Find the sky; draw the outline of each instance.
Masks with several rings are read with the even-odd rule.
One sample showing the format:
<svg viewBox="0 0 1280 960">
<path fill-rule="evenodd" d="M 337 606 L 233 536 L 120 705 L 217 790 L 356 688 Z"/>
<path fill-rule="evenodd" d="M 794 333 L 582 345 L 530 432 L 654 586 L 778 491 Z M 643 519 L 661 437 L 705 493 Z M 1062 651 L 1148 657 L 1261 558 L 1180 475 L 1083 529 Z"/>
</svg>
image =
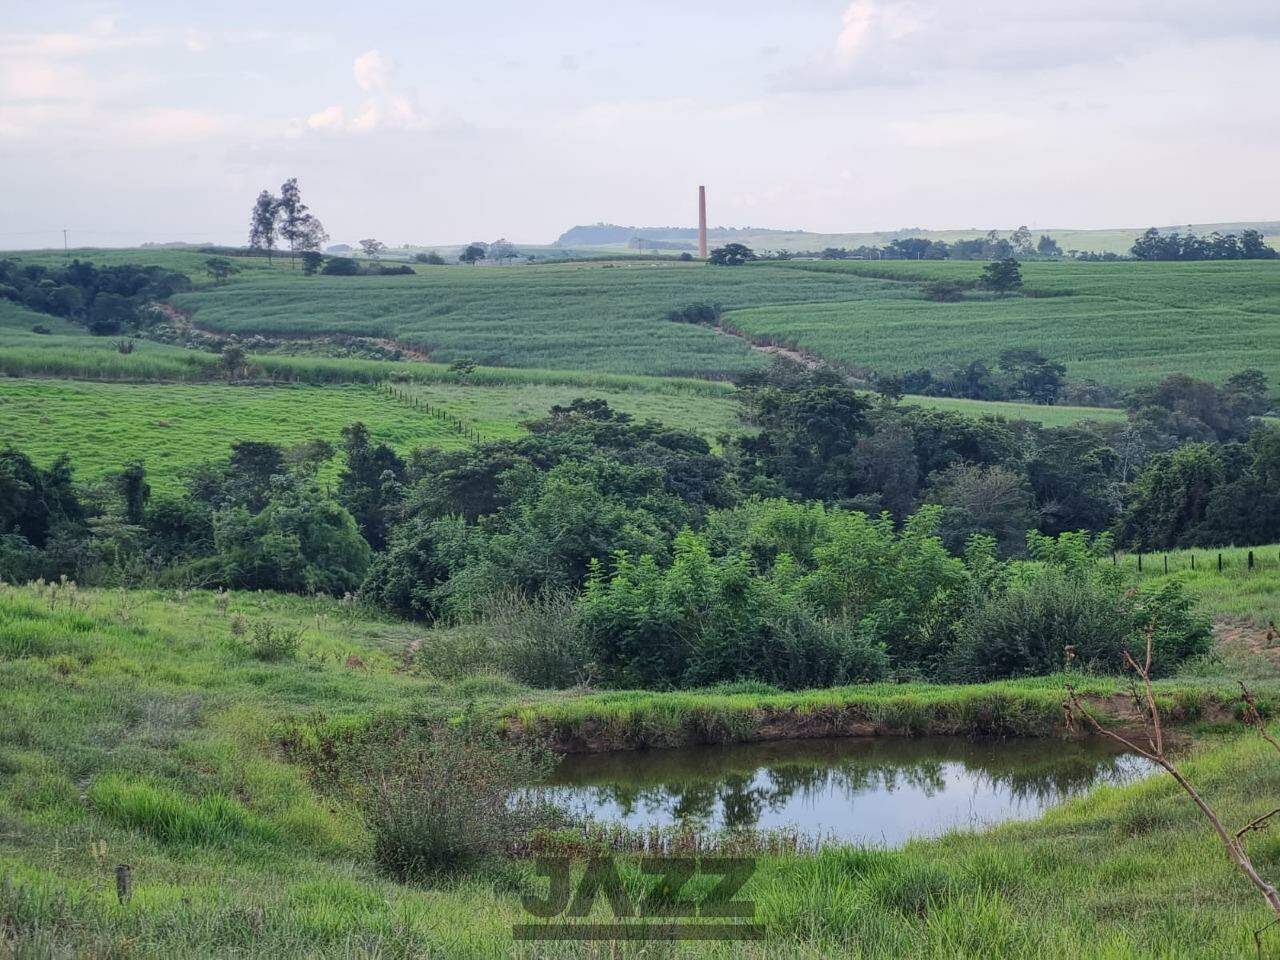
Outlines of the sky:
<svg viewBox="0 0 1280 960">
<path fill-rule="evenodd" d="M 572 224 L 694 225 L 697 184 L 706 183 L 711 224 L 837 232 L 907 228 L 1096 227 L 1280 219 L 1280 4 L 1273 0 L 1073 0 L 738 0 L 732 4 L 658 0 L 635 4 L 540 0 L 353 4 L 349 2 L 9 2 L 0 21 L 0 248 L 61 245 L 64 226 L 73 245 L 128 246 L 145 241 L 243 242 L 254 196 L 292 176 L 336 242 L 374 236 L 391 245 L 507 239 L 549 243 Z"/>
</svg>

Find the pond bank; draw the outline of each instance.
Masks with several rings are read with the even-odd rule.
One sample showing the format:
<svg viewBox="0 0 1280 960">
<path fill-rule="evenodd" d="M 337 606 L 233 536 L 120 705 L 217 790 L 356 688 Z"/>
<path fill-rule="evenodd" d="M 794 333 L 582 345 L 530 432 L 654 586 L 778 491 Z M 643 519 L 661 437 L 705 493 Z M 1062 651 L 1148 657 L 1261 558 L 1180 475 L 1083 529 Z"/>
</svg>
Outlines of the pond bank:
<svg viewBox="0 0 1280 960">
<path fill-rule="evenodd" d="M 1034 737 L 1081 737 L 1083 731 L 1069 729 L 1063 707 L 1064 692 L 1060 678 L 973 685 L 877 684 L 793 693 L 634 692 L 603 693 L 515 706 L 501 718 L 508 735 L 537 737 L 560 753 L 591 753 L 681 746 L 822 738 L 896 736 Z M 1229 691 L 1195 687 L 1170 687 L 1157 693 L 1164 723 L 1174 725 L 1205 721 L 1230 721 L 1234 716 L 1234 699 Z M 1089 678 L 1076 684 L 1101 720 L 1130 730 L 1140 725 L 1140 716 L 1118 680 Z"/>
</svg>

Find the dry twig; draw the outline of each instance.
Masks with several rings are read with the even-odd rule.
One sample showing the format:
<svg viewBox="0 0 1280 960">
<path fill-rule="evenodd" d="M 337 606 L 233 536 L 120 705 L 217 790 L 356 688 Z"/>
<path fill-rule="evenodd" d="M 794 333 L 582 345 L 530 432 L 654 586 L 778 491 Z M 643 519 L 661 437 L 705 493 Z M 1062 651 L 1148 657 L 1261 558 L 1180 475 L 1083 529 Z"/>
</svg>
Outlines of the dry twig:
<svg viewBox="0 0 1280 960">
<path fill-rule="evenodd" d="M 1124 655 L 1125 664 L 1135 676 L 1131 684 L 1131 694 L 1143 720 L 1143 746 L 1134 738 L 1104 726 L 1086 706 L 1068 677 L 1065 684 L 1068 699 L 1062 704 L 1070 725 L 1076 717 L 1082 717 L 1092 730 L 1115 741 L 1168 772 L 1210 823 L 1232 861 L 1267 902 L 1276 919 L 1253 933 L 1258 957 L 1262 957 L 1261 933 L 1280 922 L 1280 892 L 1260 875 L 1249 855 L 1243 839 L 1248 832 L 1265 828 L 1271 818 L 1280 813 L 1280 807 L 1256 818 L 1233 834 L 1225 826 L 1219 816 L 1166 753 L 1159 712 L 1151 679 L 1153 647 L 1153 630 L 1147 629 L 1145 661 L 1140 665 L 1127 650 Z M 1280 752 L 1280 743 L 1268 732 L 1265 721 L 1252 693 L 1241 683 L 1245 705 L 1244 722 L 1257 730 L 1262 738 Z M 1067 647 L 1067 669 L 1074 657 L 1074 648 Z"/>
</svg>

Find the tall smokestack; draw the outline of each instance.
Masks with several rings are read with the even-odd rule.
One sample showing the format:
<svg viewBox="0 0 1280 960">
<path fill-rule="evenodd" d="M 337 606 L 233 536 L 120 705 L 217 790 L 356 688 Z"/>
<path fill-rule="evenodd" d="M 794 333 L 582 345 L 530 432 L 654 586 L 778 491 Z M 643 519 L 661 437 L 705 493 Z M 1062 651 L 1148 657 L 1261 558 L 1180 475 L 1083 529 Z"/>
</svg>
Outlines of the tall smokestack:
<svg viewBox="0 0 1280 960">
<path fill-rule="evenodd" d="M 698 189 L 699 224 L 698 242 L 699 258 L 704 260 L 708 258 L 707 239 L 706 196 L 705 186 L 700 185 Z"/>
</svg>

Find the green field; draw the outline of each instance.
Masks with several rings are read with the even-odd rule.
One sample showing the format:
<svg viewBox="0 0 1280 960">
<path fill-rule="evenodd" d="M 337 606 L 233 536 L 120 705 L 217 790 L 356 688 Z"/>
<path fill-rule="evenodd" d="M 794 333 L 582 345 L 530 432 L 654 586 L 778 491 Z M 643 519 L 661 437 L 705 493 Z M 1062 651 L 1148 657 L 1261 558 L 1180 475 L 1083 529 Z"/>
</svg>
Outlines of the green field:
<svg viewBox="0 0 1280 960">
<path fill-rule="evenodd" d="M 66 452 L 84 479 L 116 471 L 127 461 L 140 460 L 146 464 L 150 481 L 157 489 L 170 490 L 178 485 L 183 469 L 198 462 L 228 457 L 232 442 L 243 440 L 268 441 L 288 445 L 319 437 L 340 445 L 342 428 L 357 420 L 365 423 L 376 438 L 406 453 L 418 446 L 458 446 L 468 441 L 440 421 L 395 402 L 375 386 L 360 385 L 247 387 L 218 384 L 105 384 L 41 380 L 0 380 L 0 442 L 13 444 L 43 464 Z"/>
<path fill-rule="evenodd" d="M 900 850 L 831 849 L 815 854 L 763 854 L 744 894 L 768 932 L 764 943 L 568 945 L 535 951 L 512 944 L 511 926 L 527 920 L 519 898 L 539 888 L 527 860 L 475 870 L 426 886 L 398 885 L 375 872 L 370 833 L 351 799 L 306 764 L 307 751 L 284 752 L 284 739 L 305 745 L 309 731 L 359 732 L 379 716 L 410 714 L 421 723 L 462 714 L 576 717 L 600 708 L 591 698 L 526 690 L 502 678 L 478 675 L 448 685 L 403 668 L 402 653 L 411 640 L 433 641 L 410 626 L 365 617 L 334 601 L 236 592 L 223 610 L 210 592 L 85 590 L 73 605 L 49 602 L 30 588 L 0 590 L 0 916 L 5 918 L 4 955 L 163 958 L 204 954 L 211 948 L 242 958 L 420 956 L 461 957 L 778 957 L 953 958 L 1216 958 L 1252 956 L 1252 932 L 1268 920 L 1260 899 L 1229 863 L 1202 818 L 1167 777 L 1097 789 L 1032 821 L 910 843 Z M 1184 765 L 1192 779 L 1233 825 L 1257 815 L 1280 790 L 1280 769 L 1269 747 L 1229 726 L 1193 728 L 1201 739 Z M 982 687 L 848 690 L 870 703 L 909 699 L 923 712 L 1025 703 L 1048 718 L 1058 714 L 1056 681 L 1047 679 Z M 267 664 L 251 658 L 231 627 L 237 616 L 303 630 L 298 659 Z M 1280 870 L 1280 839 L 1252 833 L 1248 847 L 1266 876 Z M 1229 680 L 1164 681 L 1161 691 L 1189 705 Z M 114 868 L 130 863 L 135 891 L 128 906 L 116 903 Z M 618 694 L 612 710 L 652 700 L 651 719 L 662 722 L 661 695 Z M 835 702 L 831 693 L 793 697 L 800 710 Z M 1099 694 L 1117 688 L 1114 680 L 1085 684 Z M 632 877 L 638 865 L 624 854 L 620 869 Z M 609 918 L 602 897 L 590 917 Z"/>
<path fill-rule="evenodd" d="M 0 444 L 14 445 L 44 465 L 67 452 L 84 479 L 107 475 L 135 458 L 145 463 L 156 489 L 174 489 L 185 468 L 205 460 L 225 457 L 236 440 L 270 441 L 288 445 L 317 436 L 338 443 L 342 427 L 359 420 L 369 427 L 375 439 L 406 453 L 419 446 L 450 447 L 520 435 L 522 423 L 577 398 L 600 398 L 641 420 L 652 419 L 696 432 L 714 444 L 719 436 L 744 431 L 730 386 L 723 384 L 649 378 L 557 375 L 539 371 L 479 370 L 463 379 L 436 365 L 418 364 L 421 381 L 308 384 L 132 383 L 20 378 L 0 379 Z M 1060 425 L 1083 419 L 1121 418 L 1119 410 L 908 397 L 905 402 L 977 416 L 994 415 Z M 451 423 L 397 397 L 413 398 L 450 419 L 461 419 L 466 432 L 461 434 Z M 338 374 L 352 361 L 318 361 Z M 377 370 L 411 365 L 367 362 Z"/>
<path fill-rule="evenodd" d="M 808 275 L 766 266 L 748 270 L 717 270 L 699 264 L 591 264 L 421 270 L 416 276 L 348 278 L 271 276 L 246 278 L 222 287 L 178 296 L 175 300 L 201 326 L 225 332 L 288 335 L 340 334 L 397 338 L 445 362 L 465 357 L 486 365 L 603 371 L 633 374 L 723 377 L 763 365 L 764 359 L 743 342 L 702 327 L 667 322 L 666 313 L 696 301 L 717 301 L 729 307 L 909 295 L 901 284 L 850 275 Z"/>
<path fill-rule="evenodd" d="M 990 363 L 1007 347 L 1033 347 L 1066 365 L 1070 377 L 1094 379 L 1108 385 L 1131 387 L 1178 371 L 1218 382 L 1246 367 L 1259 367 L 1276 383 L 1280 377 L 1280 263 L 1261 261 L 1230 263 L 1029 263 L 1022 266 L 1027 287 L 1055 295 L 1042 297 L 1019 296 L 944 304 L 900 297 L 798 306 L 771 306 L 733 311 L 725 321 L 748 335 L 791 345 L 858 367 L 895 372 L 980 359 Z M 785 268 L 805 273 L 898 276 L 905 287 L 926 279 L 974 279 L 981 268 L 976 263 L 926 261 L 877 263 L 794 262 Z"/>
</svg>

